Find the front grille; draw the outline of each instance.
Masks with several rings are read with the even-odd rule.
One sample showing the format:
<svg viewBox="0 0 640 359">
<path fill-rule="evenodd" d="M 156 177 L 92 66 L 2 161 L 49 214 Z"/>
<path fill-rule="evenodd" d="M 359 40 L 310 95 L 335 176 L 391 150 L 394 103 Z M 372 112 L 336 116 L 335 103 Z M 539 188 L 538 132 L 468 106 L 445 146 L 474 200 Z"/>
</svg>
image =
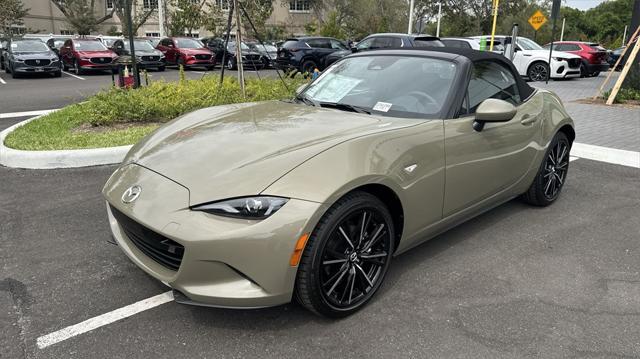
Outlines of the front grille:
<svg viewBox="0 0 640 359">
<path fill-rule="evenodd" d="M 179 269 L 184 253 L 184 247 L 176 242 L 149 229 L 141 225 L 128 217 L 114 207 L 110 206 L 113 215 L 129 239 L 139 250 L 152 259 L 163 266 L 175 271 Z"/>
<path fill-rule="evenodd" d="M 142 60 L 145 61 L 159 61 L 160 59 L 160 57 L 158 56 L 142 56 Z"/>
<path fill-rule="evenodd" d="M 101 64 L 106 64 L 111 63 L 112 59 L 111 57 L 93 57 L 95 58 L 91 58 L 90 60 L 92 63 Z"/>
<path fill-rule="evenodd" d="M 569 59 L 568 62 L 570 68 L 579 68 L 581 63 L 581 59 L 577 59 L 573 58 L 574 59 Z"/>
<path fill-rule="evenodd" d="M 195 58 L 199 60 L 209 60 L 211 57 L 211 55 L 205 54 L 198 54 L 194 56 L 196 57 Z"/>
<path fill-rule="evenodd" d="M 30 66 L 45 66 L 49 65 L 51 61 L 48 59 L 31 59 L 23 61 L 26 62 L 24 63 Z"/>
</svg>

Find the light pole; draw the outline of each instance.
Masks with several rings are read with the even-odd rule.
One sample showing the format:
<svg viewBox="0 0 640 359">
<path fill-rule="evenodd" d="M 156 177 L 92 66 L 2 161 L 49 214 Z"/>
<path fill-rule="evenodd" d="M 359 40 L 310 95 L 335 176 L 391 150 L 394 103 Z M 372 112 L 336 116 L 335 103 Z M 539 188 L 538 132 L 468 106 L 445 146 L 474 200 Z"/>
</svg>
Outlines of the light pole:
<svg viewBox="0 0 640 359">
<path fill-rule="evenodd" d="M 440 27 L 441 17 L 442 3 L 440 2 L 437 3 L 438 7 L 437 23 L 436 36 L 437 37 L 441 36 L 440 35 Z"/>
<path fill-rule="evenodd" d="M 414 0 L 411 0 L 410 2 L 409 17 L 408 32 L 406 33 L 411 34 L 412 32 L 413 19 L 414 5 Z"/>
</svg>

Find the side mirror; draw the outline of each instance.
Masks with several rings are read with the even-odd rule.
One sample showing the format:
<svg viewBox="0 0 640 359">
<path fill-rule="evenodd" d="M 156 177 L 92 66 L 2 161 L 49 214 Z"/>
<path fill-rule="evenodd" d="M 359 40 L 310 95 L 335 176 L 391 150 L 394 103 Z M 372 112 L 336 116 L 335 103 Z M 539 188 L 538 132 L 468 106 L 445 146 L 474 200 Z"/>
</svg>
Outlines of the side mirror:
<svg viewBox="0 0 640 359">
<path fill-rule="evenodd" d="M 482 131 L 486 122 L 506 122 L 510 120 L 516 115 L 516 107 L 510 103 L 503 100 L 490 98 L 483 101 L 477 108 L 473 125 L 474 130 L 479 132 Z"/>
<path fill-rule="evenodd" d="M 295 90 L 296 95 L 298 95 L 306 88 L 308 84 L 307 85 L 306 83 L 301 85 L 296 89 L 296 92 Z"/>
<path fill-rule="evenodd" d="M 358 51 L 357 47 L 353 46 L 350 48 L 350 49 L 352 53 L 354 53 L 358 52 Z"/>
</svg>

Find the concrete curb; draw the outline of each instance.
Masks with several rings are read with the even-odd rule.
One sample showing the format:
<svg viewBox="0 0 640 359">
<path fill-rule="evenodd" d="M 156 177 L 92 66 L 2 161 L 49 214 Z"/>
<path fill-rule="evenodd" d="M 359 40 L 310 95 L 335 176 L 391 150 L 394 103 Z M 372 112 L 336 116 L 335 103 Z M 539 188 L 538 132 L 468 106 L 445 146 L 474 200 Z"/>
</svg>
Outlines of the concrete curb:
<svg viewBox="0 0 640 359">
<path fill-rule="evenodd" d="M 68 150 L 38 151 L 26 151 L 9 148 L 4 145 L 4 141 L 8 134 L 14 131 L 18 128 L 34 120 L 38 119 L 41 115 L 26 120 L 12 126 L 0 132 L 0 165 L 13 168 L 38 169 L 73 168 L 121 163 L 132 145 L 107 148 Z"/>
</svg>

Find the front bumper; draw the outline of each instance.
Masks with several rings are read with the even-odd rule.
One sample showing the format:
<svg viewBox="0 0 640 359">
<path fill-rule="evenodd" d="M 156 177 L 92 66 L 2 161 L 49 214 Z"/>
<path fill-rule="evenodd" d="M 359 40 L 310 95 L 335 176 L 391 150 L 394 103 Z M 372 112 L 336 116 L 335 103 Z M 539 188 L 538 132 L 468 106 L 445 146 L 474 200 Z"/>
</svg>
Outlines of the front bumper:
<svg viewBox="0 0 640 359">
<path fill-rule="evenodd" d="M 572 67 L 567 61 L 560 61 L 552 60 L 551 65 L 551 78 L 573 78 L 580 77 L 580 67 L 579 63 L 575 66 Z"/>
<path fill-rule="evenodd" d="M 119 168 L 106 184 L 103 193 L 108 202 L 107 209 L 112 234 L 126 255 L 144 271 L 183 294 L 188 300 L 180 300 L 185 303 L 230 308 L 253 308 L 271 306 L 287 303 L 291 300 L 297 268 L 288 264 L 297 240 L 301 234 L 309 232 L 313 229 L 323 208 L 320 203 L 292 199 L 274 215 L 262 221 L 253 221 L 227 218 L 189 210 L 189 191 L 184 187 L 139 165 L 131 164 Z M 183 246 L 184 252 L 178 270 L 172 270 L 147 255 L 129 237 L 114 215 L 111 206 L 137 223 Z M 135 184 L 143 188 L 140 196 L 135 202 L 127 204 L 122 202 L 121 197 L 125 190 Z"/>
<path fill-rule="evenodd" d="M 206 67 L 215 66 L 216 62 L 215 57 L 211 57 L 210 59 L 203 60 L 195 58 L 189 57 L 184 61 L 185 66 L 190 67 L 196 67 L 201 66 Z"/>
</svg>

